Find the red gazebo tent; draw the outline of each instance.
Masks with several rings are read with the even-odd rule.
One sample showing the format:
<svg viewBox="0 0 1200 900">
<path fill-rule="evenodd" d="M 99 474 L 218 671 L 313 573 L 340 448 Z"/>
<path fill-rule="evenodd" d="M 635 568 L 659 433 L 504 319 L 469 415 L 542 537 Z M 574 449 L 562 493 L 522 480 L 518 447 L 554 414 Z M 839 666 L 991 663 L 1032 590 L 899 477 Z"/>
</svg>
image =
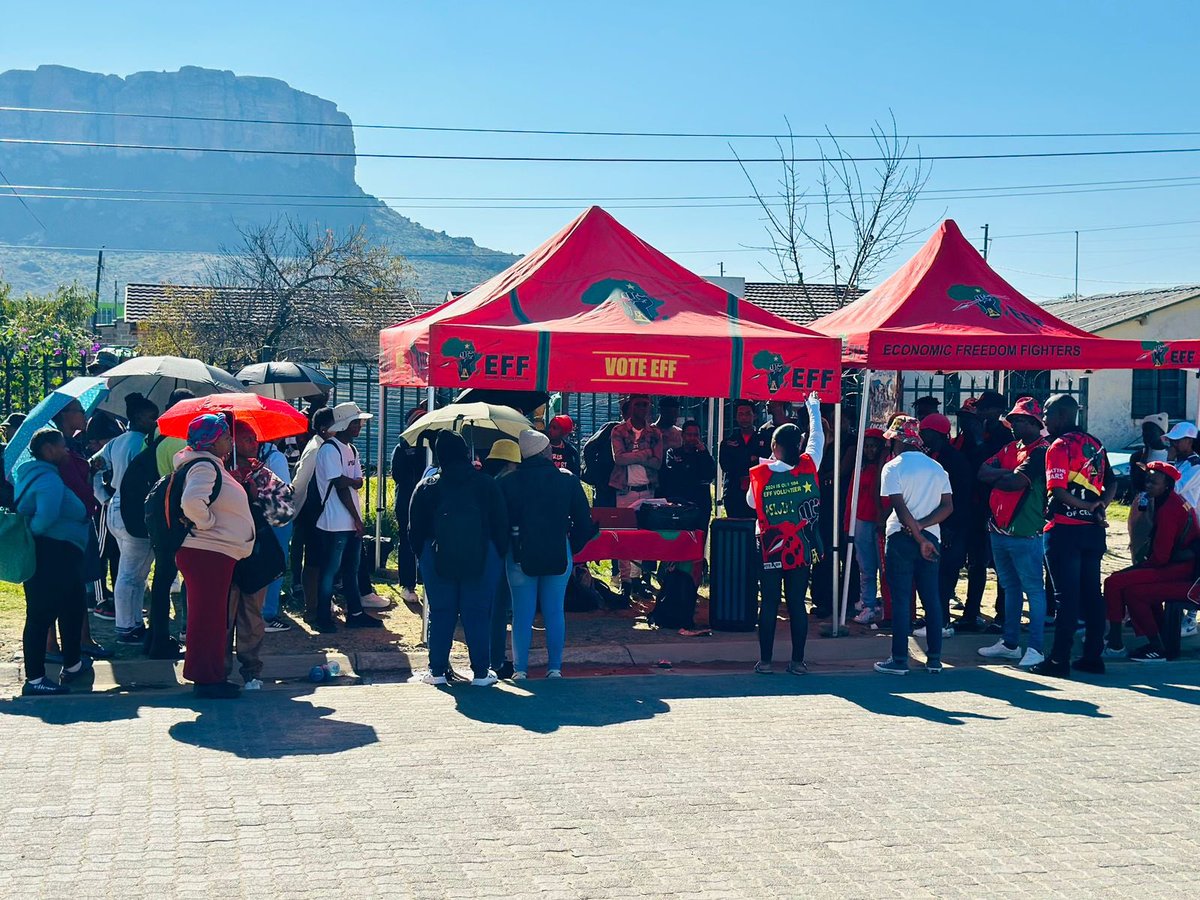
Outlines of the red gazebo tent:
<svg viewBox="0 0 1200 900">
<path fill-rule="evenodd" d="M 995 272 L 962 234 L 955 222 L 947 219 L 916 254 L 894 274 L 852 304 L 812 323 L 812 328 L 843 340 L 843 364 L 864 369 L 864 395 L 860 408 L 851 508 L 857 508 L 863 442 L 868 406 L 865 394 L 872 369 L 934 371 L 1075 369 L 1194 368 L 1200 365 L 1200 340 L 1146 342 L 1100 338 L 1055 317 L 1016 290 Z M 849 565 L 841 609 L 843 624 L 849 591 Z M 851 516 L 848 562 L 852 556 L 855 519 Z"/>
<path fill-rule="evenodd" d="M 381 386 L 445 386 L 519 390 L 614 392 L 637 390 L 663 394 L 760 399 L 801 400 L 815 389 L 827 403 L 840 399 L 839 343 L 788 321 L 727 292 L 684 268 L 629 231 L 604 210 L 593 206 L 527 256 L 480 286 L 436 309 L 381 332 Z"/>
<path fill-rule="evenodd" d="M 921 250 L 888 279 L 850 305 L 812 323 L 814 330 L 843 339 L 843 360 L 846 365 L 889 370 L 965 370 L 1086 369 L 1190 367 L 1200 366 L 1200 342 L 1145 342 L 1100 338 L 1057 318 L 1020 293 L 995 272 L 964 237 L 954 221 L 946 219 Z"/>
</svg>

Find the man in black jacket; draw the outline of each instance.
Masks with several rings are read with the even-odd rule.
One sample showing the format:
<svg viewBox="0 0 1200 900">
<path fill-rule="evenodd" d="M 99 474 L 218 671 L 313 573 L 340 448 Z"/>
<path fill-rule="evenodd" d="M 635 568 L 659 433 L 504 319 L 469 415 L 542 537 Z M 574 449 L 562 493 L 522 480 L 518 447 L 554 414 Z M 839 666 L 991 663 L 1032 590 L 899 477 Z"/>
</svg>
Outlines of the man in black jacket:
<svg viewBox="0 0 1200 900">
<path fill-rule="evenodd" d="M 408 542 L 408 520 L 411 498 L 427 466 L 427 454 L 424 446 L 414 447 L 401 437 L 394 450 L 391 460 L 391 477 L 395 487 L 395 512 L 397 524 L 396 542 L 398 577 L 402 600 L 406 603 L 416 603 L 418 599 L 415 590 L 417 582 L 416 550 Z M 419 406 L 410 411 L 405 424 L 406 428 L 426 412 L 423 406 Z"/>
<path fill-rule="evenodd" d="M 573 556 L 586 545 L 596 531 L 580 480 L 568 471 L 554 467 L 549 440 L 540 432 L 525 430 L 518 436 L 522 461 L 515 471 L 498 480 L 514 535 L 505 566 L 512 599 L 512 632 L 514 680 L 526 678 L 534 615 L 540 607 L 546 631 L 548 662 L 547 677 L 560 677 L 565 639 L 564 598 L 573 567 Z"/>
<path fill-rule="evenodd" d="M 975 492 L 975 474 L 963 453 L 955 448 L 950 440 L 951 426 L 949 418 L 939 413 L 932 413 L 920 421 L 920 434 L 929 455 L 942 466 L 950 480 L 954 508 L 950 516 L 941 522 L 941 550 L 939 562 L 939 587 L 943 616 L 943 637 L 953 636 L 954 630 L 950 616 L 950 603 L 956 592 L 959 576 L 967 558 L 968 529 L 973 517 L 972 499 Z M 924 636 L 918 628 L 915 635 Z M 965 630 L 973 630 L 968 623 Z"/>
<path fill-rule="evenodd" d="M 509 522 L 504 500 L 495 481 L 473 467 L 467 445 L 460 435 L 447 431 L 438 432 L 434 447 L 440 470 L 420 483 L 413 494 L 409 512 L 409 541 L 417 552 L 429 611 L 429 673 L 414 679 L 431 685 L 446 685 L 450 651 L 456 626 L 461 618 L 476 686 L 494 685 L 498 676 L 489 668 L 489 625 L 502 559 L 509 545 Z"/>
<path fill-rule="evenodd" d="M 668 450 L 665 465 L 660 476 L 660 493 L 670 501 L 689 503 L 711 510 L 712 502 L 711 490 L 716 468 L 715 461 L 702 443 L 699 423 L 689 419 L 683 426 L 683 443 L 680 448 Z"/>
<path fill-rule="evenodd" d="M 746 493 L 749 487 L 749 471 L 759 462 L 757 437 L 754 427 L 755 410 L 753 403 L 748 400 L 738 400 L 734 404 L 736 427 L 722 442 L 719 449 L 719 457 L 723 479 L 722 490 L 723 494 L 722 501 L 726 516 L 730 518 L 754 518 L 754 514 L 746 501 Z"/>
</svg>

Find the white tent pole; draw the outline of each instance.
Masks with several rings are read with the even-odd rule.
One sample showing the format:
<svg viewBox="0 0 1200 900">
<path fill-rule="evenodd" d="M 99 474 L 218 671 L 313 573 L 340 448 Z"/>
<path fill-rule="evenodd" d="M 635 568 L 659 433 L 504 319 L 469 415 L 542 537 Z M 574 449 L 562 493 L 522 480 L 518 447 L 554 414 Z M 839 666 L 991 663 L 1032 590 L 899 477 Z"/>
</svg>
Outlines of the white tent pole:
<svg viewBox="0 0 1200 900">
<path fill-rule="evenodd" d="M 715 460 L 718 454 L 720 440 L 715 430 L 716 405 L 719 401 L 715 398 L 710 398 L 708 406 L 707 429 L 709 451 Z M 719 469 L 714 487 L 714 498 L 711 507 L 713 516 L 716 516 L 716 491 L 720 490 Z"/>
<path fill-rule="evenodd" d="M 844 624 L 845 616 L 844 607 L 839 618 L 838 585 L 837 574 L 839 570 L 841 534 L 841 520 L 839 514 L 840 484 L 842 404 L 840 398 L 834 409 L 834 431 L 833 450 L 834 454 L 833 473 L 832 521 L 834 526 L 832 531 L 833 543 L 833 572 L 834 576 L 831 624 L 831 637 L 840 636 L 839 622 Z"/>
<path fill-rule="evenodd" d="M 723 440 L 724 430 L 724 410 L 725 404 L 723 398 L 716 398 L 717 410 L 717 429 L 715 438 L 717 453 L 714 455 L 717 461 L 715 487 L 716 496 L 714 500 L 714 506 L 718 508 L 721 504 L 720 493 L 722 489 L 722 471 L 719 459 L 720 444 Z M 728 509 L 724 513 L 728 516 Z"/>
<path fill-rule="evenodd" d="M 383 462 L 386 446 L 385 437 L 387 408 L 386 403 L 386 387 L 380 385 L 378 389 L 379 406 L 377 446 L 377 471 L 376 475 L 377 489 L 375 529 L 375 567 L 377 571 L 382 563 L 382 548 L 381 544 L 382 528 L 382 517 L 386 507 L 386 487 Z"/>
<path fill-rule="evenodd" d="M 428 647 L 429 625 L 429 607 L 428 592 L 426 588 L 424 599 L 422 603 L 422 642 Z M 426 399 L 427 413 L 431 413 L 434 409 L 436 400 L 435 389 L 431 384 L 427 388 Z M 433 451 L 432 444 L 427 441 L 427 466 L 433 464 Z"/>
<path fill-rule="evenodd" d="M 856 450 L 851 493 L 847 551 L 841 623 L 845 625 L 852 574 L 851 570 L 853 557 L 854 539 L 856 531 L 856 514 L 859 502 L 865 433 L 867 429 L 872 371 L 865 368 L 862 372 L 862 382 L 860 390 L 860 401 L 858 431 L 856 438 Z"/>
</svg>

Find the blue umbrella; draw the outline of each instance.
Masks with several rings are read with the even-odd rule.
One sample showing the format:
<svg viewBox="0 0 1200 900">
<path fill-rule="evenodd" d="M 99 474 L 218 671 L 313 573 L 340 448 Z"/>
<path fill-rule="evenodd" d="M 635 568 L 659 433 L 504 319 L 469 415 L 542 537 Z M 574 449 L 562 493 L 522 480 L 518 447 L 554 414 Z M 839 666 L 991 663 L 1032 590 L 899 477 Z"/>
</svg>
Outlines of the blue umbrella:
<svg viewBox="0 0 1200 900">
<path fill-rule="evenodd" d="M 11 481 L 13 472 L 17 465 L 31 458 L 29 447 L 32 437 L 39 429 L 53 424 L 52 419 L 73 400 L 78 401 L 83 408 L 85 415 L 89 415 L 109 393 L 105 377 L 77 377 L 56 389 L 48 395 L 31 411 L 10 442 L 4 450 L 4 475 Z"/>
</svg>

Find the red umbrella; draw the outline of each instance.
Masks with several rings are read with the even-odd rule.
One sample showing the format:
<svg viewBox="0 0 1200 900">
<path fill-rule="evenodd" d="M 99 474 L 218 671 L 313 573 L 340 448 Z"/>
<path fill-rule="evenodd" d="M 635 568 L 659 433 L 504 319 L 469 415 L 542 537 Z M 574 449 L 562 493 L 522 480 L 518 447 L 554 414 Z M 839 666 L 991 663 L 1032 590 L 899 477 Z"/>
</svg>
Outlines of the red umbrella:
<svg viewBox="0 0 1200 900">
<path fill-rule="evenodd" d="M 260 441 L 267 442 L 305 433 L 309 424 L 305 416 L 286 402 L 250 393 L 224 393 L 180 401 L 158 419 L 159 432 L 165 436 L 186 439 L 189 424 L 199 415 L 229 413 L 236 421 L 247 423 Z"/>
</svg>

